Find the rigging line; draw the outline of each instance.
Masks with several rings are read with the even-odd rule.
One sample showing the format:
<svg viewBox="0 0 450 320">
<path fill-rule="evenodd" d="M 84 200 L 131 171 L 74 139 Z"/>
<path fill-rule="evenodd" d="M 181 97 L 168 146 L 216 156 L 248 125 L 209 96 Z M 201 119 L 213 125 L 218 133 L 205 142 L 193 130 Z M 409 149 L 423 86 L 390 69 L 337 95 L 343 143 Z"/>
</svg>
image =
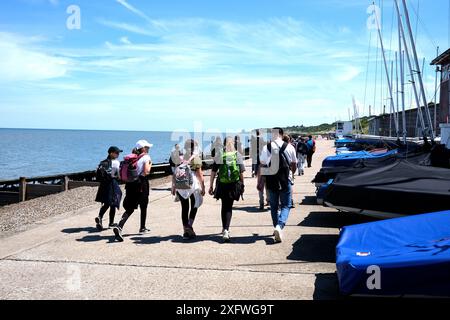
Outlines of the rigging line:
<svg viewBox="0 0 450 320">
<path fill-rule="evenodd" d="M 383 73 L 382 69 L 384 68 L 381 66 L 380 67 L 381 76 L 380 79 L 380 110 L 381 110 L 380 114 L 384 114 L 384 109 L 385 111 L 384 105 L 384 101 L 383 82 L 384 78 L 382 73 Z M 381 19 L 380 30 L 383 38 L 384 14 L 383 16 L 384 8 L 384 0 L 380 0 L 379 3 L 380 3 L 381 13 Z M 382 53 L 380 59 L 380 64 L 382 64 Z M 380 47 L 381 45 L 381 39 L 380 41 Z"/>
<path fill-rule="evenodd" d="M 394 20 L 395 12 L 394 1 L 393 4 L 392 12 L 391 25 L 391 35 L 390 39 L 389 54 L 389 61 L 392 61 L 392 50 L 393 36 Z"/>
<path fill-rule="evenodd" d="M 368 81 L 370 62 L 370 57 L 372 42 L 372 30 L 370 30 L 369 43 L 368 53 L 366 71 L 365 88 L 364 95 L 363 114 L 364 115 L 365 110 L 366 106 L 367 90 L 368 85 Z"/>
<path fill-rule="evenodd" d="M 375 67 L 375 79 L 374 96 L 373 109 L 375 114 L 377 113 L 376 110 L 376 102 L 377 94 L 378 76 L 378 62 L 379 52 L 379 48 L 378 43 L 379 45 L 379 40 L 377 36 L 376 48 L 376 52 Z"/>
<path fill-rule="evenodd" d="M 417 0 L 417 17 L 415 29 L 415 43 L 417 43 L 418 31 L 419 20 L 419 16 L 418 12 L 419 14 L 420 4 L 420 0 Z M 411 5 L 411 7 L 415 7 L 413 6 Z"/>
<path fill-rule="evenodd" d="M 418 11 L 415 10 L 417 9 L 413 7 L 415 6 L 411 6 L 412 10 L 415 15 L 417 20 L 420 24 L 427 38 L 433 46 L 434 47 L 436 48 L 438 45 L 437 43 L 430 32 L 422 18 L 420 16 Z M 450 17 L 450 10 L 449 12 L 449 19 Z M 450 5 L 450 0 L 449 3 Z M 450 9 L 450 6 L 449 7 Z M 449 22 L 450 24 L 450 21 Z"/>
</svg>

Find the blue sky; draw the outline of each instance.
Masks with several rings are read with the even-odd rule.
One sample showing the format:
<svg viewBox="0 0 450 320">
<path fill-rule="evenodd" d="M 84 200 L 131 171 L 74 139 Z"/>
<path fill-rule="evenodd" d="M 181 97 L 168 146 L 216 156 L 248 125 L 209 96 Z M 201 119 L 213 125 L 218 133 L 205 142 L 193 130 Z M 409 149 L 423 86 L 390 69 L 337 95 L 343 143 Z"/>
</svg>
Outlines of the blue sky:
<svg viewBox="0 0 450 320">
<path fill-rule="evenodd" d="M 74 0 L 6 0 L 0 2 L 0 113 L 0 127 L 85 129 L 158 130 L 193 129 L 196 122 L 206 130 L 230 130 L 281 125 L 312 125 L 347 118 L 354 94 L 362 113 L 374 99 L 376 54 L 376 34 L 366 29 L 367 9 L 372 1 L 358 0 L 321 0 L 311 1 L 289 0 L 100 0 L 96 1 Z M 414 28 L 417 22 L 416 8 L 420 16 L 417 37 L 419 55 L 426 58 L 427 64 L 435 57 L 436 44 L 443 50 L 448 49 L 448 0 L 410 0 L 411 16 Z M 393 57 L 396 39 L 391 40 L 393 2 L 376 1 L 383 6 L 383 30 L 388 57 Z M 78 5 L 81 11 L 81 30 L 69 30 L 66 26 L 68 5 Z M 434 95 L 434 70 L 427 66 L 425 70 L 425 81 L 429 99 Z M 378 112 L 387 96 L 387 87 L 380 91 L 382 73 L 378 72 L 378 93 L 375 100 Z M 373 42 L 369 56 L 369 39 Z"/>
</svg>

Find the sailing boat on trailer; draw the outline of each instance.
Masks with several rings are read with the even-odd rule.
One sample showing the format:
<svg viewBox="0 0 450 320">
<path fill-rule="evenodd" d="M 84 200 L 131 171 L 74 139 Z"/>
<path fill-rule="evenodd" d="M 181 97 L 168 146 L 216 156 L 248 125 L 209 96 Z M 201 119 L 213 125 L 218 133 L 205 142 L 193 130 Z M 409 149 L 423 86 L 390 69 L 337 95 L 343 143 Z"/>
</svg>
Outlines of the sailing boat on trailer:
<svg viewBox="0 0 450 320">
<path fill-rule="evenodd" d="M 337 171 L 326 167 L 334 167 L 328 163 L 339 163 L 334 159 L 329 159 L 324 163 L 324 167 L 316 178 L 315 183 L 327 183 L 321 187 L 321 201 L 328 206 L 344 211 L 353 212 L 383 218 L 405 215 L 411 215 L 449 209 L 450 197 L 450 170 L 424 166 L 413 161 L 408 161 L 410 154 L 406 153 L 406 156 L 381 158 L 382 161 L 374 161 L 368 166 L 355 166 L 356 161 L 345 166 L 341 158 Z M 411 83 L 417 105 L 424 101 L 425 116 L 419 107 L 419 123 L 426 141 L 429 136 L 434 139 L 435 135 L 423 86 L 422 73 L 413 69 L 420 70 L 418 62 L 415 44 L 411 29 L 409 15 L 405 0 L 403 0 L 403 20 L 398 0 L 394 3 L 399 21 L 399 48 L 404 54 L 410 71 Z M 391 76 L 385 54 L 383 54 L 388 87 L 392 90 Z M 395 110 L 393 95 L 391 90 L 391 110 Z M 378 30 L 382 50 L 385 52 L 380 30 Z M 400 127 L 396 125 L 397 136 L 400 137 Z M 422 161 L 427 159 L 418 157 L 416 160 Z M 323 180 L 332 177 L 332 182 Z M 353 170 L 348 168 L 354 166 Z M 405 125 L 403 120 L 403 129 Z"/>
</svg>

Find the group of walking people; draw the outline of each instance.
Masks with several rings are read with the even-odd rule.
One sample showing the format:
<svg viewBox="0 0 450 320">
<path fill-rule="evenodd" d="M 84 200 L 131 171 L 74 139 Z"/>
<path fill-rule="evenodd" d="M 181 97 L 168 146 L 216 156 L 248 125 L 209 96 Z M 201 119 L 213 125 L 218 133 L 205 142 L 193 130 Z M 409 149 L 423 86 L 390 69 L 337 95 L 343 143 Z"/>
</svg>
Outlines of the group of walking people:
<svg viewBox="0 0 450 320">
<path fill-rule="evenodd" d="M 234 203 L 241 200 L 245 191 L 244 173 L 245 169 L 242 143 L 238 137 L 227 137 L 223 143 L 219 139 L 214 142 L 211 152 L 213 162 L 208 190 L 203 172 L 203 163 L 197 142 L 191 139 L 185 141 L 183 150 L 178 144 L 170 156 L 170 163 L 172 170 L 172 183 L 171 192 L 181 207 L 181 217 L 184 240 L 195 239 L 194 224 L 200 207 L 203 203 L 203 197 L 208 194 L 221 202 L 222 238 L 225 243 L 231 240 L 230 229 Z M 95 219 L 96 226 L 99 231 L 103 230 L 103 218 L 109 208 L 109 228 L 112 228 L 116 241 L 124 242 L 123 229 L 130 216 L 139 208 L 141 215 L 139 233 L 151 231 L 146 227 L 146 222 L 150 188 L 148 176 L 151 172 L 152 162 L 149 152 L 153 145 L 145 140 L 139 140 L 132 153 L 119 162 L 118 158 L 123 151 L 117 147 L 111 147 L 108 151 L 108 157 L 98 165 L 97 178 L 101 183 L 95 200 L 103 204 L 98 215 Z M 257 161 L 252 167 L 252 175 L 258 177 L 258 190 L 260 194 L 260 200 L 266 196 L 270 206 L 274 231 L 273 235 L 276 243 L 282 242 L 282 232 L 286 225 L 293 203 L 292 188 L 294 176 L 298 168 L 298 150 L 296 142 L 290 139 L 286 141 L 283 129 L 274 127 L 270 143 L 257 143 L 256 152 Z M 125 211 L 118 224 L 114 224 L 115 211 L 120 207 L 122 195 L 119 182 L 125 182 L 125 197 L 123 204 Z"/>
</svg>

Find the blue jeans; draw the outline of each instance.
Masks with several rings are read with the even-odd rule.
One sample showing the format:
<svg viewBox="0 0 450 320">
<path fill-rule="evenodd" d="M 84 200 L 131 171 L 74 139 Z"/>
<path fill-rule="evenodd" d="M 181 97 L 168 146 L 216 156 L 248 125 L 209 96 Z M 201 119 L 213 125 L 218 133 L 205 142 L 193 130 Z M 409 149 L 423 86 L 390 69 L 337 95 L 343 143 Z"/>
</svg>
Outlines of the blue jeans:
<svg viewBox="0 0 450 320">
<path fill-rule="evenodd" d="M 292 202 L 291 204 L 292 198 L 292 186 L 289 182 L 288 189 L 285 191 L 275 191 L 269 190 L 271 212 L 274 228 L 278 225 L 283 229 L 287 222 L 291 208 Z M 277 212 L 281 209 L 280 213 Z M 281 208 L 279 207 L 281 203 Z"/>
</svg>

